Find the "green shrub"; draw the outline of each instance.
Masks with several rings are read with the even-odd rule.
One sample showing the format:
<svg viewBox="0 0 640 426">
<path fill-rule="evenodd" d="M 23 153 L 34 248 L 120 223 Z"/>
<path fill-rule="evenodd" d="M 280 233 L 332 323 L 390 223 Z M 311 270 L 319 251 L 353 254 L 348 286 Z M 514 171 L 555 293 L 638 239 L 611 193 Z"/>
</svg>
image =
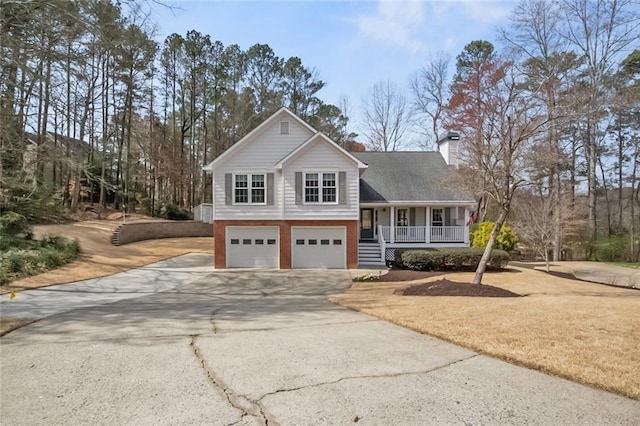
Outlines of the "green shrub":
<svg viewBox="0 0 640 426">
<path fill-rule="evenodd" d="M 484 249 L 487 245 L 494 226 L 494 222 L 486 221 L 473 226 L 470 235 L 471 247 Z M 498 234 L 497 240 L 494 246 L 495 249 L 504 250 L 508 252 L 513 251 L 518 241 L 518 238 L 509 225 L 504 224 Z"/>
<path fill-rule="evenodd" d="M 39 251 L 38 260 L 42 265 L 45 270 L 54 269 L 59 267 L 65 264 L 64 252 L 62 252 L 54 248 L 44 248 Z"/>
<path fill-rule="evenodd" d="M 81 253 L 81 249 L 79 241 L 75 239 L 67 245 L 67 253 L 70 257 L 70 260 L 75 260 Z"/>
<path fill-rule="evenodd" d="M 590 248 L 591 254 L 591 260 L 608 262 L 619 261 L 624 261 L 628 250 L 629 241 L 627 236 L 612 236 L 610 237 L 602 238 L 591 244 Z"/>
<path fill-rule="evenodd" d="M 381 278 L 379 273 L 366 273 L 368 274 L 363 274 L 355 276 L 351 281 L 358 282 L 377 281 Z"/>
<path fill-rule="evenodd" d="M 15 248 L 17 244 L 16 243 L 13 238 L 7 236 L 1 235 L 0 236 L 0 252 L 5 252 L 12 248 Z"/>
<path fill-rule="evenodd" d="M 451 249 L 429 250 L 416 249 L 418 250 L 405 250 L 401 256 L 401 262 L 403 267 L 416 270 L 475 270 L 479 264 L 485 249 L 471 248 L 453 248 Z M 509 254 L 502 250 L 494 249 L 487 265 L 488 269 L 497 269 L 504 268 L 507 264 L 509 260 Z"/>
<path fill-rule="evenodd" d="M 25 244 L 25 249 L 20 249 L 13 247 L 3 253 L 0 257 L 0 286 L 18 278 L 36 274 L 62 266 L 76 259 L 80 253 L 80 246 L 77 240 L 69 242 L 62 237 L 54 236 L 49 236 L 40 241 L 31 241 L 30 244 Z"/>
<path fill-rule="evenodd" d="M 33 239 L 33 229 L 27 220 L 25 216 L 15 212 L 10 211 L 3 213 L 0 217 L 0 235 L 6 237 L 12 238 Z"/>
<path fill-rule="evenodd" d="M 8 273 L 19 273 L 23 271 L 25 267 L 25 257 L 23 252 L 14 250 L 11 250 L 4 255 L 3 262 Z"/>
<path fill-rule="evenodd" d="M 0 286 L 9 283 L 11 280 L 9 276 L 4 270 L 3 268 L 0 268 Z"/>
<path fill-rule="evenodd" d="M 397 248 L 395 249 L 394 250 L 394 260 L 392 264 L 397 268 L 401 268 L 405 267 L 403 265 L 402 256 L 405 252 L 410 251 L 416 250 L 417 249 Z M 437 251 L 437 249 L 431 248 L 426 248 L 422 249 L 418 249 L 424 251 L 429 251 L 433 252 Z"/>
<path fill-rule="evenodd" d="M 167 203 L 162 205 L 160 209 L 160 216 L 166 219 L 179 221 L 182 220 L 191 220 L 192 216 L 190 211 L 182 208 L 174 204 L 170 203 Z"/>
<path fill-rule="evenodd" d="M 63 237 L 55 235 L 48 235 L 40 240 L 40 246 L 44 248 L 54 248 L 59 250 L 63 250 L 68 246 L 67 240 Z"/>
</svg>

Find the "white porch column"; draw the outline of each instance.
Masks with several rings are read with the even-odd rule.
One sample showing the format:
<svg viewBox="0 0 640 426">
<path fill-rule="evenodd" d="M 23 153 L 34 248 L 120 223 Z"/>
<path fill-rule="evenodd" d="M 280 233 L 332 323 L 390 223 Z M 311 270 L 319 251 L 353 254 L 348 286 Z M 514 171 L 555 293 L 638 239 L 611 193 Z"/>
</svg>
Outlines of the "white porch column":
<svg viewBox="0 0 640 426">
<path fill-rule="evenodd" d="M 469 216 L 469 208 L 465 206 L 465 210 L 464 235 L 464 242 L 465 244 L 469 244 L 470 240 L 469 230 L 470 226 L 468 224 Z"/>
<path fill-rule="evenodd" d="M 430 243 L 430 207 L 428 206 L 426 207 L 425 208 L 425 243 Z"/>
<path fill-rule="evenodd" d="M 391 205 L 389 210 L 390 212 L 390 222 L 389 220 L 390 226 L 390 241 L 391 243 L 395 243 L 395 206 Z"/>
</svg>

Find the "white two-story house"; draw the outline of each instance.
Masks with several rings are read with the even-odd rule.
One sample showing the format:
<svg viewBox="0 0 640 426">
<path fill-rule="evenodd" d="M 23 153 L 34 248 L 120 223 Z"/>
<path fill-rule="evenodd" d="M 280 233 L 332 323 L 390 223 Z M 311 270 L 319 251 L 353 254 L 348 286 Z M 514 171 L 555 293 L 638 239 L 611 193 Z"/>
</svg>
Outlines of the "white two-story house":
<svg viewBox="0 0 640 426">
<path fill-rule="evenodd" d="M 444 157 L 453 157 L 454 137 L 441 140 L 442 156 L 439 152 L 349 153 L 284 107 L 204 168 L 213 174 L 213 213 L 216 268 L 256 267 L 277 268 L 356 268 L 360 265 L 382 265 L 393 258 L 395 249 L 413 247 L 463 247 L 469 244 L 467 222 L 470 210 L 475 202 L 472 194 L 452 180 L 456 169 L 445 162 Z"/>
</svg>

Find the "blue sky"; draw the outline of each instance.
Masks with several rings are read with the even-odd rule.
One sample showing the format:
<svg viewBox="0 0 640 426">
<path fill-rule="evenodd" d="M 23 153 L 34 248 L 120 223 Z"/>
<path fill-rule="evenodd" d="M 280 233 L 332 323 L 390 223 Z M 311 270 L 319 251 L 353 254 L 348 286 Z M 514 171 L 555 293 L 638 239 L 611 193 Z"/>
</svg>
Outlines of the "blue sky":
<svg viewBox="0 0 640 426">
<path fill-rule="evenodd" d="M 427 1 L 423 0 L 345 1 L 233 1 L 172 1 L 173 8 L 155 7 L 155 17 L 159 25 L 158 40 L 162 40 L 171 33 L 185 34 L 192 29 L 211 36 L 212 40 L 220 40 L 224 45 L 237 44 L 244 50 L 256 43 L 268 44 L 279 57 L 299 56 L 305 66 L 316 69 L 327 86 L 318 94 L 325 102 L 337 104 L 341 95 L 349 98 L 353 130 L 362 134 L 361 99 L 375 82 L 389 79 L 408 91 L 409 76 L 423 64 L 430 53 L 445 51 L 451 55 L 453 69 L 455 57 L 469 41 L 481 39 L 496 43 L 497 27 L 506 26 L 515 1 L 451 0 Z"/>
</svg>

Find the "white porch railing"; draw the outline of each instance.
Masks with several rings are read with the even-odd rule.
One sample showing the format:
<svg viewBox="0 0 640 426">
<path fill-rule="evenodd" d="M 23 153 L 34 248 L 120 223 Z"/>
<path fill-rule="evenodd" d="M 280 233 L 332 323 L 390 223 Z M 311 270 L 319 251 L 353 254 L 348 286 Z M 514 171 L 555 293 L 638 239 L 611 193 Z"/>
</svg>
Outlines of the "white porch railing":
<svg viewBox="0 0 640 426">
<path fill-rule="evenodd" d="M 400 226 L 396 227 L 386 226 L 379 226 L 379 235 L 381 232 L 384 241 L 389 242 L 401 243 L 406 242 L 420 242 L 424 243 L 435 242 L 463 242 L 465 226 L 434 226 L 430 227 L 422 226 Z M 429 228 L 430 230 L 429 240 L 426 238 Z"/>
<path fill-rule="evenodd" d="M 431 242 L 460 242 L 464 241 L 464 231 L 465 227 L 461 226 L 435 226 L 431 228 Z"/>
<path fill-rule="evenodd" d="M 386 262 L 386 243 L 381 225 L 378 225 L 378 231 L 377 240 L 380 246 L 381 258 L 383 262 Z"/>
</svg>

